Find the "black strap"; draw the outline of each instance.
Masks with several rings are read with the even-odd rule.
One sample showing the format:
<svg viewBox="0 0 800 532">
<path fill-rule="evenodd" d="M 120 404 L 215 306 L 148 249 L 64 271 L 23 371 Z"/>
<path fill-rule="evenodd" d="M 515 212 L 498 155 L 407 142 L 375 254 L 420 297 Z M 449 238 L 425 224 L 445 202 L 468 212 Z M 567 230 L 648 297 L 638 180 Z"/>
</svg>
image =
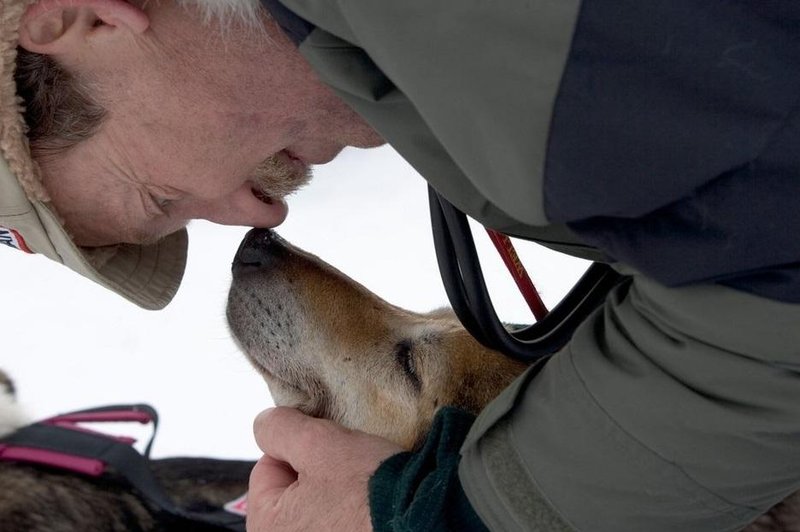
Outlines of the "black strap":
<svg viewBox="0 0 800 532">
<path fill-rule="evenodd" d="M 455 312 L 466 329 L 482 344 L 523 362 L 530 363 L 557 351 L 567 343 L 580 323 L 605 300 L 607 295 L 624 277 L 605 264 L 594 263 L 565 297 L 544 319 L 529 326 L 512 332 L 499 320 L 490 299 L 466 216 L 429 186 L 429 197 L 433 234 L 439 268 L 448 297 Z"/>
<path fill-rule="evenodd" d="M 51 418 L 56 419 L 63 416 L 75 416 L 83 414 L 90 414 L 108 412 L 118 412 L 122 411 L 135 412 L 141 412 L 146 414 L 153 426 L 152 433 L 144 450 L 143 454 L 146 458 L 150 457 L 153 442 L 157 433 L 159 421 L 159 417 L 157 411 L 151 405 L 140 403 L 135 404 L 129 404 L 111 405 L 74 411 Z"/>
<path fill-rule="evenodd" d="M 116 473 L 123 477 L 149 502 L 163 512 L 181 519 L 220 527 L 224 529 L 239 532 L 245 532 L 245 517 L 221 509 L 213 512 L 190 512 L 177 507 L 161 486 L 149 467 L 149 460 L 130 445 L 103 434 L 87 432 L 45 423 L 36 423 L 22 428 L 0 440 L 5 445 L 42 449 L 68 455 L 100 460 Z M 113 406 L 74 412 L 72 414 L 119 410 L 126 406 Z M 136 405 L 145 407 L 155 414 L 155 410 L 147 405 Z M 155 423 L 157 414 L 152 417 Z"/>
</svg>

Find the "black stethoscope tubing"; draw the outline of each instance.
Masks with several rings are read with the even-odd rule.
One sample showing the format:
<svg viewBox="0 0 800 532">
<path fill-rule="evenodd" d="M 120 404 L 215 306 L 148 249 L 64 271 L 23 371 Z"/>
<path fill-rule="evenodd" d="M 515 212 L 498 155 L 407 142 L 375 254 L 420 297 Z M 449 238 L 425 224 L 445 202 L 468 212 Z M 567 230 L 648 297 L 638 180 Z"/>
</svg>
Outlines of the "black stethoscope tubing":
<svg viewBox="0 0 800 532">
<path fill-rule="evenodd" d="M 436 192 L 433 188 L 429 186 L 429 198 L 433 233 L 438 265 L 447 294 L 454 311 L 466 329 L 482 344 L 523 362 L 532 363 L 561 349 L 569 340 L 578 326 L 603 302 L 608 294 L 624 277 L 606 264 L 594 262 L 577 283 L 562 300 L 544 319 L 518 330 L 510 331 L 498 318 L 488 293 L 472 235 L 466 216 Z"/>
</svg>

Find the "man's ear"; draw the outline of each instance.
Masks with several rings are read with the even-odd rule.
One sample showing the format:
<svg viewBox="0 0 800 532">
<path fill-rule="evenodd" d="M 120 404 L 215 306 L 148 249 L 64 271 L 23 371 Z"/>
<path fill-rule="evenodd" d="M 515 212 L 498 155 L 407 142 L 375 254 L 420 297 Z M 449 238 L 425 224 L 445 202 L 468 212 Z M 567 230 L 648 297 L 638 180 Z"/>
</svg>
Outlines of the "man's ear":
<svg viewBox="0 0 800 532">
<path fill-rule="evenodd" d="M 149 17 L 143 10 L 124 0 L 39 0 L 28 8 L 22 19 L 19 35 L 19 44 L 28 51 L 49 55 L 62 55 L 67 54 L 86 41 L 88 37 L 104 32 L 122 30 L 134 33 L 141 33 L 149 27 Z"/>
</svg>

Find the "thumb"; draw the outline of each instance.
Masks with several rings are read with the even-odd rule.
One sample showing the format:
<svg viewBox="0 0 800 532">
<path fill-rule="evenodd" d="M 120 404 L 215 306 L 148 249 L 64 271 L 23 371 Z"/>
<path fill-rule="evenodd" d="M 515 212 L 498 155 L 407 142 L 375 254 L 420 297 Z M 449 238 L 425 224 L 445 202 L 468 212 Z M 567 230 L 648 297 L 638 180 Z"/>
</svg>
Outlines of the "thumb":
<svg viewBox="0 0 800 532">
<path fill-rule="evenodd" d="M 290 464 L 293 469 L 298 472 L 305 471 L 319 463 L 317 458 L 321 456 L 319 449 L 328 448 L 345 430 L 332 422 L 307 416 L 295 408 L 277 407 L 262 411 L 256 418 L 254 424 L 254 432 L 256 441 L 259 447 L 265 454 L 273 459 Z"/>
</svg>

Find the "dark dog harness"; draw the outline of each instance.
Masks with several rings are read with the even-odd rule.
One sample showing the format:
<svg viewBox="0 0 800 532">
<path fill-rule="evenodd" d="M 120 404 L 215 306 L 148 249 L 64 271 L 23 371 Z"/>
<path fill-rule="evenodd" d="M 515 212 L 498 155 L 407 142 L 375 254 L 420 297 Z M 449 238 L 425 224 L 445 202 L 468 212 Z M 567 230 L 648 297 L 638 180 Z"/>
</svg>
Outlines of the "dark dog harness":
<svg viewBox="0 0 800 532">
<path fill-rule="evenodd" d="M 145 404 L 130 405 L 116 405 L 71 412 L 43 420 L 21 428 L 0 440 L 0 461 L 8 461 L 40 466 L 95 478 L 111 473 L 122 476 L 152 507 L 179 520 L 203 524 L 207 528 L 240 532 L 245 532 L 245 518 L 242 512 L 235 512 L 224 509 L 208 512 L 191 512 L 178 507 L 164 490 L 150 468 L 150 452 L 158 424 L 158 415 L 154 408 Z M 142 455 L 133 446 L 135 440 L 129 437 L 109 435 L 82 427 L 78 423 L 95 423 L 99 422 L 135 422 L 153 425 L 153 432 Z"/>
</svg>

